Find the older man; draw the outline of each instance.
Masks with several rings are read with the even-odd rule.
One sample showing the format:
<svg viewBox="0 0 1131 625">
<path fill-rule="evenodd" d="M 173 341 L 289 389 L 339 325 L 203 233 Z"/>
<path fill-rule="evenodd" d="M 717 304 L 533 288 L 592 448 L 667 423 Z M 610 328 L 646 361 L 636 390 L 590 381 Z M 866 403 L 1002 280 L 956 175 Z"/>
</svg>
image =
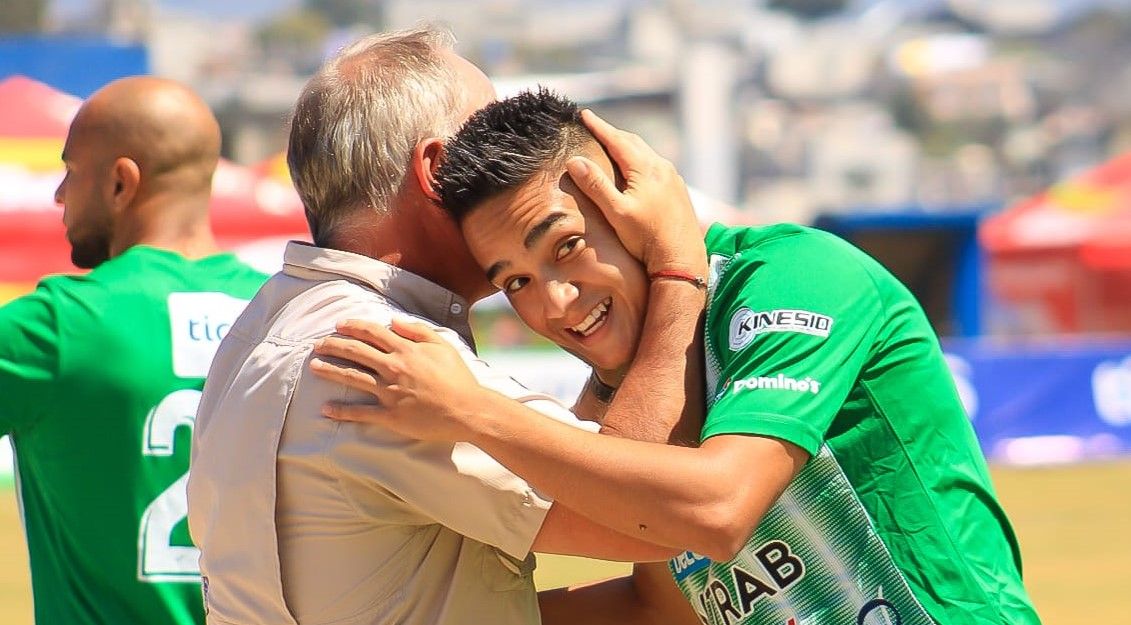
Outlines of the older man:
<svg viewBox="0 0 1131 625">
<path fill-rule="evenodd" d="M 283 271 L 270 280 L 228 334 L 216 358 L 197 419 L 189 494 L 190 528 L 201 549 L 205 600 L 211 622 L 240 625 L 254 623 L 478 624 L 537 623 L 540 617 L 531 578 L 534 550 L 632 560 L 663 558 L 673 552 L 611 531 L 558 506 L 474 446 L 411 440 L 379 427 L 337 423 L 320 417 L 321 404 L 332 399 L 361 399 L 363 395 L 312 376 L 305 366 L 316 343 L 333 333 L 338 320 L 359 316 L 382 323 L 412 318 L 436 329 L 457 349 L 479 383 L 558 420 L 584 427 L 568 410 L 493 370 L 475 356 L 467 318 L 469 304 L 494 291 L 470 256 L 455 223 L 441 210 L 431 183 L 444 137 L 495 95 L 489 81 L 478 69 L 452 52 L 450 38 L 441 32 L 422 30 L 367 37 L 346 49 L 319 71 L 301 93 L 292 120 L 288 162 L 308 216 L 315 245 L 289 244 Z"/>
</svg>

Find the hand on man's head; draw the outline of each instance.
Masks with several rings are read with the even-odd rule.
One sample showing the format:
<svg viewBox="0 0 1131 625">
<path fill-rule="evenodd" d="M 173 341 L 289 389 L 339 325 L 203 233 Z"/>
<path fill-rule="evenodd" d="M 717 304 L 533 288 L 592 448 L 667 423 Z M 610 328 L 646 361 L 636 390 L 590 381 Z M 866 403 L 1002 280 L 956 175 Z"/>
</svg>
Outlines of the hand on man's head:
<svg viewBox="0 0 1131 625">
<path fill-rule="evenodd" d="M 567 164 L 567 170 L 574 182 L 601 210 L 628 251 L 644 263 L 649 273 L 674 270 L 705 277 L 707 263 L 700 227 L 684 182 L 673 164 L 659 155 L 637 135 L 617 129 L 589 110 L 582 111 L 583 122 L 605 149 L 624 178 L 623 191 L 591 160 L 582 156 L 572 158 Z"/>
</svg>

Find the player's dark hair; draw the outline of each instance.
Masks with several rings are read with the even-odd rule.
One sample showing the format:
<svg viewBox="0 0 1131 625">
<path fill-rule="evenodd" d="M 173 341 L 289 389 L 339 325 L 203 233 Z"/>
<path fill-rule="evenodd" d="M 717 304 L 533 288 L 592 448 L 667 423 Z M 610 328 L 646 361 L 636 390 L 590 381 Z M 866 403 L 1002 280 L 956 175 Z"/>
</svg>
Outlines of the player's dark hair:
<svg viewBox="0 0 1131 625">
<path fill-rule="evenodd" d="M 437 190 L 444 208 L 459 222 L 481 202 L 525 184 L 537 173 L 556 167 L 564 167 L 565 162 L 594 138 L 581 121 L 580 109 L 576 103 L 540 86 L 536 91 L 525 91 L 506 99 L 494 102 L 475 113 L 445 145 L 444 156 L 435 174 Z"/>
</svg>

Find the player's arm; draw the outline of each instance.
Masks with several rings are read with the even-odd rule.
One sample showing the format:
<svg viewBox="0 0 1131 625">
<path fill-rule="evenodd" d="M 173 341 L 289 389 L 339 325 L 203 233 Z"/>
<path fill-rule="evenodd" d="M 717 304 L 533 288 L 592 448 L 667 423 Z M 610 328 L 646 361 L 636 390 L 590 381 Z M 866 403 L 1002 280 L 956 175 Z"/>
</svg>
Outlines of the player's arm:
<svg viewBox="0 0 1131 625">
<path fill-rule="evenodd" d="M 657 545 L 619 532 L 583 516 L 563 505 L 556 503 L 551 506 L 531 548 L 535 552 L 587 557 L 605 560 L 632 562 L 654 562 L 665 561 L 680 553 L 682 549 Z"/>
<path fill-rule="evenodd" d="M 599 524 L 557 504 L 481 450 L 467 444 L 444 441 L 407 440 L 386 428 L 351 426 L 353 436 L 364 443 L 364 461 L 349 462 L 348 474 L 362 487 L 396 495 L 424 517 L 478 541 L 495 546 L 519 559 L 531 551 L 576 555 L 622 561 L 652 561 L 668 559 L 680 550 L 659 546 Z M 489 387 L 543 420 L 557 423 L 568 429 L 587 428 L 595 433 L 597 425 L 580 422 L 558 402 L 543 394 L 533 392 L 477 357 L 455 332 L 443 327 L 431 332 L 454 358 L 433 364 L 454 369 L 450 372 L 479 387 Z M 339 385 L 342 380 L 303 374 L 301 384 L 310 385 L 306 395 L 325 398 L 344 397 L 363 402 L 365 397 Z M 374 316 L 374 327 L 390 321 L 387 314 Z M 362 369 L 348 369 L 362 375 Z"/>
<path fill-rule="evenodd" d="M 676 586 L 666 565 L 653 563 L 635 565 L 632 575 L 566 588 L 539 592 L 539 603 L 543 625 L 572 625 L 576 623 L 591 625 L 653 625 L 661 623 L 665 625 L 699 625 L 700 621 Z"/>
<path fill-rule="evenodd" d="M 698 449 L 670 446 L 595 435 L 531 415 L 519 404 L 483 397 L 478 403 L 482 410 L 470 414 L 469 440 L 553 497 L 556 502 L 621 532 L 653 542 L 693 551 L 724 561 L 738 552 L 750 533 L 809 457 L 806 451 L 786 441 L 766 437 L 737 435 L 712 437 Z"/>
<path fill-rule="evenodd" d="M 0 307 L 0 435 L 11 433 L 35 421 L 50 411 L 54 392 L 48 390 L 59 377 L 59 345 L 56 307 L 48 289 L 42 286 L 34 292 Z"/>
<path fill-rule="evenodd" d="M 630 440 L 595 434 L 558 422 L 498 393 L 481 387 L 448 343 L 427 328 L 394 320 L 392 329 L 376 324 L 346 323 L 339 330 L 363 340 L 328 339 L 318 349 L 322 355 L 359 363 L 364 368 L 347 368 L 313 360 L 310 367 L 324 377 L 376 396 L 382 404 L 334 404 L 323 409 L 332 418 L 380 424 L 405 436 L 425 440 L 462 440 L 471 442 L 559 503 L 619 532 L 651 543 L 690 550 L 721 560 L 729 559 L 806 459 L 806 452 L 780 440 L 751 436 L 716 436 L 697 449 Z M 686 297 L 690 284 L 664 281 L 653 284 L 653 297 Z"/>
</svg>

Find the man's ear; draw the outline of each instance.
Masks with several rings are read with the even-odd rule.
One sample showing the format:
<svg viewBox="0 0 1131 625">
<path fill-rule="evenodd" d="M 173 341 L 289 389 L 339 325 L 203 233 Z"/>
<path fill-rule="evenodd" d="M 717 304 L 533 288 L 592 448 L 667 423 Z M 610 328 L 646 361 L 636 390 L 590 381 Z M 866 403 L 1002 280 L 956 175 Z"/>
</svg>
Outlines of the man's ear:
<svg viewBox="0 0 1131 625">
<path fill-rule="evenodd" d="M 443 140 L 437 137 L 431 137 L 418 142 L 414 149 L 412 161 L 413 172 L 423 194 L 436 203 L 440 203 L 440 197 L 436 189 L 435 174 L 443 156 Z"/>
<path fill-rule="evenodd" d="M 126 157 L 119 157 L 114 162 L 111 169 L 111 175 L 113 187 L 112 203 L 116 212 L 120 212 L 130 205 L 136 196 L 140 185 L 140 168 L 134 160 Z"/>
</svg>

